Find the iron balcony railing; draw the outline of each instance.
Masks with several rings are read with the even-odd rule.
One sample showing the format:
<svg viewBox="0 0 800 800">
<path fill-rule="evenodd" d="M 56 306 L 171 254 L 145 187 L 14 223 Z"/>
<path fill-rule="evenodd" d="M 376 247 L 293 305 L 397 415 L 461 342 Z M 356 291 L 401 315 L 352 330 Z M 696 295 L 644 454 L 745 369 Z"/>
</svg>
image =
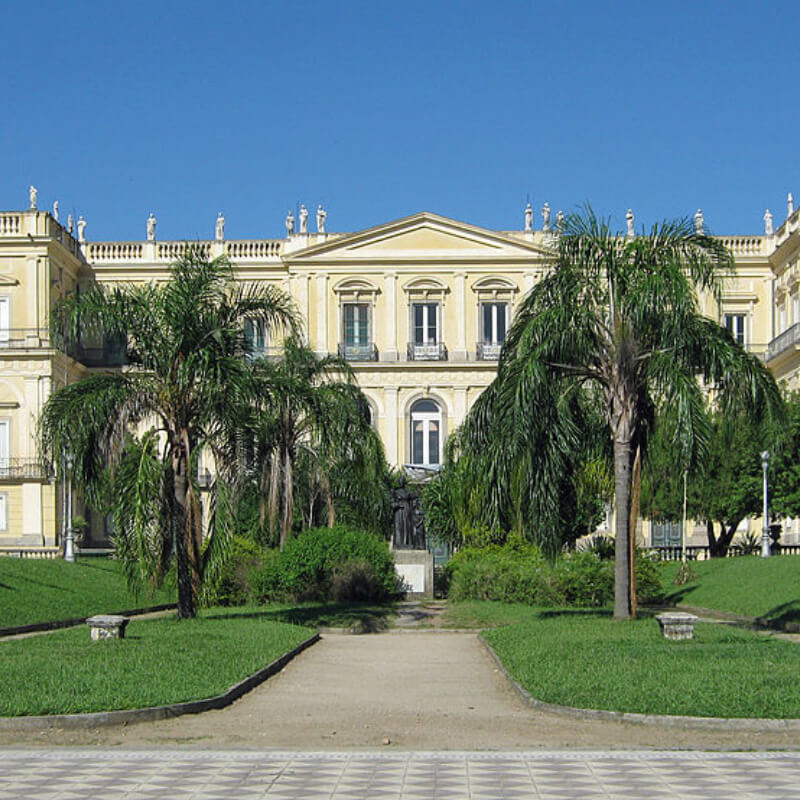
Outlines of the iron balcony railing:
<svg viewBox="0 0 800 800">
<path fill-rule="evenodd" d="M 800 323 L 795 323 L 771 341 L 768 346 L 767 351 L 767 360 L 771 359 L 794 345 L 800 341 Z"/>
<path fill-rule="evenodd" d="M 357 344 L 347 342 L 338 344 L 338 355 L 343 358 L 349 361 L 378 361 L 378 351 L 375 343 Z"/>
<path fill-rule="evenodd" d="M 47 481 L 53 477 L 53 471 L 50 465 L 38 459 L 16 458 L 0 458 L 0 481 L 19 480 L 34 480 L 38 481 L 42 480 Z"/>
<path fill-rule="evenodd" d="M 502 349 L 502 343 L 495 343 L 477 342 L 477 360 L 498 360 Z"/>
<path fill-rule="evenodd" d="M 82 342 L 66 342 L 63 346 L 59 346 L 51 338 L 49 330 L 40 328 L 0 328 L 0 352 L 7 350 L 18 350 L 29 351 L 45 349 L 59 349 L 71 357 L 89 367 L 97 366 L 102 367 L 120 366 L 126 363 L 126 343 L 121 337 L 106 337 L 100 344 L 86 344 Z"/>
<path fill-rule="evenodd" d="M 409 343 L 407 349 L 407 356 L 408 360 L 419 361 L 442 361 L 447 360 L 448 356 L 446 346 L 440 342 L 438 343 L 419 344 L 417 343 Z"/>
</svg>

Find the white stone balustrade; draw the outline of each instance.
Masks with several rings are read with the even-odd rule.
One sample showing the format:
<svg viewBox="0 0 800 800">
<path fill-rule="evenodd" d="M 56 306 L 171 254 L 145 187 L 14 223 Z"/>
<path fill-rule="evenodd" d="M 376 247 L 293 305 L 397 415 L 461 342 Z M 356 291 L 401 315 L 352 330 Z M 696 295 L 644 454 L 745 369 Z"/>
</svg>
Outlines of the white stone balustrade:
<svg viewBox="0 0 800 800">
<path fill-rule="evenodd" d="M 87 248 L 87 259 L 91 262 L 99 262 L 103 263 L 114 262 L 122 262 L 142 260 L 144 250 L 143 243 L 139 242 L 90 242 Z"/>
<path fill-rule="evenodd" d="M 721 239 L 724 245 L 731 251 L 734 256 L 764 256 L 768 255 L 769 251 L 766 245 L 767 237 L 758 235 L 760 236 L 748 236 L 722 237 Z"/>
<path fill-rule="evenodd" d="M 257 259 L 257 260 L 272 259 L 276 259 L 280 257 L 282 245 L 282 240 L 235 240 L 226 242 L 226 252 L 230 259 L 234 261 Z"/>
<path fill-rule="evenodd" d="M 0 236 L 18 236 L 21 231 L 21 214 L 11 214 L 5 213 L 0 215 Z"/>
</svg>

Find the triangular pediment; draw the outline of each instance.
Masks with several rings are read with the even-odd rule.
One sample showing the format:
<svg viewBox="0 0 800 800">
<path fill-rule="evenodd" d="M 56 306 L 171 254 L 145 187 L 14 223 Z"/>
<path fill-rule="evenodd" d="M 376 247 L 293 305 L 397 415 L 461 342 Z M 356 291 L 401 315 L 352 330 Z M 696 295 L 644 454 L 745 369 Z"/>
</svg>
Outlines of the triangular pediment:
<svg viewBox="0 0 800 800">
<path fill-rule="evenodd" d="M 546 249 L 534 243 L 429 213 L 423 213 L 311 246 L 285 255 L 287 262 L 296 263 L 402 261 L 471 261 L 536 260 L 550 256 Z"/>
</svg>

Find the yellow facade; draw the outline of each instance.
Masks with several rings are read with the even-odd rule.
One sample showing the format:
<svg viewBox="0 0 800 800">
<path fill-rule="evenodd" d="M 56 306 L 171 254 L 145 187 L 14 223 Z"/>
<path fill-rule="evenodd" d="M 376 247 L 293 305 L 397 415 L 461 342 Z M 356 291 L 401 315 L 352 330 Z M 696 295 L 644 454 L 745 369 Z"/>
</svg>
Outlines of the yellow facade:
<svg viewBox="0 0 800 800">
<path fill-rule="evenodd" d="M 320 353 L 341 353 L 351 361 L 368 400 L 390 464 L 430 469 L 440 462 L 445 437 L 461 423 L 472 404 L 495 375 L 499 349 L 517 303 L 549 267 L 554 233 L 540 230 L 492 231 L 429 213 L 423 213 L 355 233 L 300 233 L 277 240 L 215 240 L 200 243 L 211 256 L 228 255 L 241 279 L 270 282 L 290 292 L 302 316 L 308 343 Z M 102 353 L 79 353 L 70 358 L 52 348 L 47 330 L 49 310 L 55 298 L 91 281 L 106 284 L 165 279 L 168 267 L 184 246 L 184 242 L 78 242 L 46 212 L 33 211 L 0 213 L 0 534 L 0 550 L 42 549 L 60 543 L 62 493 L 38 459 L 35 428 L 39 410 L 53 388 L 75 380 L 102 362 Z M 764 355 L 777 377 L 793 388 L 800 380 L 798 278 L 800 274 L 800 227 L 795 213 L 774 235 L 724 237 L 737 260 L 738 274 L 727 283 L 721 309 L 702 297 L 703 311 L 728 325 L 749 349 Z M 785 329 L 773 333 L 780 302 L 784 302 Z M 93 520 L 94 538 L 102 537 L 102 520 Z M 257 344 L 269 347 L 256 333 Z"/>
</svg>

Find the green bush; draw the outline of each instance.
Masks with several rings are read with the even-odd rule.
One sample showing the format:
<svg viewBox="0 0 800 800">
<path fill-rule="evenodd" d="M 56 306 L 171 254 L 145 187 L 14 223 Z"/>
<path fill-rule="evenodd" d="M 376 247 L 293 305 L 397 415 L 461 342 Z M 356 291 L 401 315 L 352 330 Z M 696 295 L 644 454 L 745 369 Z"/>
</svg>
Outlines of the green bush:
<svg viewBox="0 0 800 800">
<path fill-rule="evenodd" d="M 247 538 L 234 536 L 231 543 L 231 548 L 227 559 L 215 581 L 206 583 L 203 588 L 203 604 L 207 606 L 226 606 L 245 605 L 250 599 L 251 592 L 250 577 L 254 569 L 260 565 L 267 553 L 260 545 Z"/>
<path fill-rule="evenodd" d="M 354 600 L 380 602 L 396 598 L 402 595 L 401 583 L 395 572 L 393 557 L 385 541 L 371 533 L 355 530 L 340 525 L 333 528 L 321 528 L 309 529 L 288 540 L 283 551 L 276 551 L 268 556 L 253 578 L 255 598 L 261 602 L 294 601 Z"/>
<path fill-rule="evenodd" d="M 455 555 L 448 564 L 450 579 L 449 598 L 454 601 L 489 600 L 543 606 L 599 607 L 611 603 L 614 593 L 614 565 L 612 561 L 603 560 L 591 552 L 575 552 L 562 555 L 554 563 L 548 562 L 537 548 L 526 545 L 491 546 L 483 548 L 466 548 Z M 657 564 L 647 557 L 642 556 L 637 559 L 636 573 L 638 598 L 640 603 L 654 603 L 663 599 L 663 589 Z"/>
</svg>

